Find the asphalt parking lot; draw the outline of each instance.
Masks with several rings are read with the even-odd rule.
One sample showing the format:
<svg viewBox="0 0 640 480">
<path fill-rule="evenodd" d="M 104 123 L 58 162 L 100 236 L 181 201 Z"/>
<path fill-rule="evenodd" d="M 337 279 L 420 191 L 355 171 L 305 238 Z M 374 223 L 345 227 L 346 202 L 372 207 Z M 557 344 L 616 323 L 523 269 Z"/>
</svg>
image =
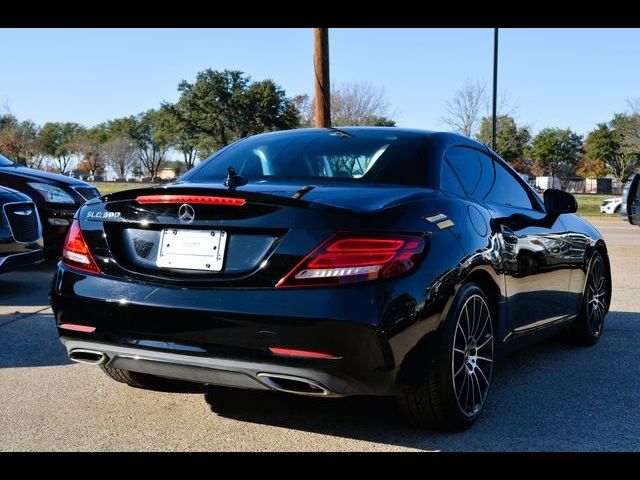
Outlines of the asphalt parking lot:
<svg viewBox="0 0 640 480">
<path fill-rule="evenodd" d="M 592 348 L 570 347 L 553 338 L 496 364 L 494 382 L 484 414 L 472 429 L 460 434 L 443 434 L 420 431 L 404 424 L 396 411 L 393 400 L 376 398 L 315 399 L 268 392 L 255 392 L 220 389 L 173 392 L 154 392 L 134 389 L 110 380 L 94 366 L 71 363 L 57 339 L 47 297 L 54 262 L 49 262 L 33 268 L 0 276 L 0 450 L 63 450 L 100 451 L 126 450 L 195 451 L 298 451 L 381 451 L 402 450 L 477 451 L 532 450 L 536 451 L 575 450 L 640 450 L 640 247 L 640 230 L 617 219 L 598 219 L 593 221 L 608 241 L 612 264 L 614 289 L 613 300 L 600 344 Z"/>
</svg>

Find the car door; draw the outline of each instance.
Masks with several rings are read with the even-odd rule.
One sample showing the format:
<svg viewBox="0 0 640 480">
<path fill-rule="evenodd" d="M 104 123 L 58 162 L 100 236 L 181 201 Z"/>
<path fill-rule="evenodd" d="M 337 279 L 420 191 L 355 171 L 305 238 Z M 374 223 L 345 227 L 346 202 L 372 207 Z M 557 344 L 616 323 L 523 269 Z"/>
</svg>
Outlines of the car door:
<svg viewBox="0 0 640 480">
<path fill-rule="evenodd" d="M 454 147 L 447 152 L 447 158 L 458 175 L 467 193 L 488 210 L 493 220 L 491 228 L 499 246 L 501 259 L 500 267 L 507 299 L 507 322 L 510 330 L 518 332 L 537 327 L 562 318 L 569 314 L 568 291 L 570 276 L 570 266 L 567 261 L 568 247 L 565 227 L 557 216 L 548 216 L 532 190 L 528 189 L 512 170 L 499 161 L 480 151 L 466 147 Z M 480 165 L 480 174 L 478 178 L 473 172 L 478 169 L 469 165 Z"/>
</svg>

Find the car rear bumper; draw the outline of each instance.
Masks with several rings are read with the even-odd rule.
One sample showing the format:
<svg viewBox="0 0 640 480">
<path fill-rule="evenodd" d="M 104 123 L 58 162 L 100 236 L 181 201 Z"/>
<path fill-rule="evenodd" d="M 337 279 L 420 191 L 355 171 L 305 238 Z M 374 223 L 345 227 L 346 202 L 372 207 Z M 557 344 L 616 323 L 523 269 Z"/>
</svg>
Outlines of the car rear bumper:
<svg viewBox="0 0 640 480">
<path fill-rule="evenodd" d="M 42 249 L 38 249 L 31 251 L 8 255 L 0 258 L 0 273 L 2 273 L 36 264 L 43 260 L 43 253 Z"/>
<path fill-rule="evenodd" d="M 286 366 L 273 363 L 233 359 L 203 357 L 128 347 L 62 336 L 61 341 L 65 346 L 71 358 L 81 363 L 104 364 L 109 367 L 186 381 L 239 388 L 261 390 L 276 390 L 305 395 L 334 397 L 362 393 L 358 384 L 316 368 L 300 366 Z M 88 360 L 88 353 L 100 354 L 95 360 Z"/>
<path fill-rule="evenodd" d="M 397 380 L 398 370 L 390 342 L 379 327 L 375 288 L 369 286 L 335 289 L 186 289 L 137 283 L 105 276 L 86 275 L 61 265 L 53 281 L 51 300 L 61 339 L 71 357 L 75 349 L 103 353 L 106 366 L 183 380 L 242 388 L 286 390 L 294 384 L 293 393 L 333 396 L 356 395 L 395 395 L 403 392 L 407 387 Z M 277 355 L 270 351 L 270 347 L 325 353 L 336 358 L 313 358 L 306 356 Z M 301 385 L 295 381 L 315 386 L 311 391 L 296 391 Z M 68 324 L 79 326 L 86 331 L 69 330 Z"/>
</svg>

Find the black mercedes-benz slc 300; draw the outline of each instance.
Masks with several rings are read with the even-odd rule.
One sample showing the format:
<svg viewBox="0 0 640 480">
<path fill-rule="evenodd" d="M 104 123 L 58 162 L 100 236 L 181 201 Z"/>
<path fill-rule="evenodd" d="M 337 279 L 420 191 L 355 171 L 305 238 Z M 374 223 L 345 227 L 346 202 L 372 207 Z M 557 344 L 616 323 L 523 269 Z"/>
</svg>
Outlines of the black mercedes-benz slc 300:
<svg viewBox="0 0 640 480">
<path fill-rule="evenodd" d="M 41 230 L 41 226 L 36 208 L 30 198 L 20 192 L 0 186 L 0 274 L 5 272 L 35 264 L 43 260 L 43 246 Z"/>
<path fill-rule="evenodd" d="M 25 194 L 35 203 L 42 225 L 43 239 L 46 253 L 59 256 L 67 232 L 76 211 L 85 201 L 100 196 L 98 190 L 92 185 L 86 182 L 66 176 L 29 168 L 13 162 L 0 154 L 0 185 L 6 186 Z"/>
<path fill-rule="evenodd" d="M 153 388 L 160 377 L 249 389 L 274 390 L 313 396 L 381 395 L 396 396 L 404 413 L 420 426 L 456 430 L 472 425 L 483 409 L 491 383 L 493 362 L 501 355 L 561 330 L 579 344 L 594 345 L 601 335 L 612 289 L 606 245 L 597 230 L 574 214 L 578 206 L 573 195 L 548 189 L 542 200 L 500 157 L 479 143 L 455 134 L 388 128 L 296 129 L 248 137 L 222 149 L 172 185 L 121 192 L 87 202 L 75 215 L 52 286 L 51 298 L 60 337 L 72 360 L 99 365 L 113 379 L 133 386 Z"/>
</svg>

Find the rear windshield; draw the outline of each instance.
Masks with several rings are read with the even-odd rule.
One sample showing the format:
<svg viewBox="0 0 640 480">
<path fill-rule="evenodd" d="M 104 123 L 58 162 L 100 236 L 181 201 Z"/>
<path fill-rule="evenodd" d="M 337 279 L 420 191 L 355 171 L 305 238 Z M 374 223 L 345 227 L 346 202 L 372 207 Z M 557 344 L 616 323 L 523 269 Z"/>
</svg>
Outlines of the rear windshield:
<svg viewBox="0 0 640 480">
<path fill-rule="evenodd" d="M 251 180 L 270 179 L 307 179 L 311 181 L 332 180 L 413 185 L 424 185 L 426 180 L 426 159 L 420 157 L 419 152 L 422 136 L 416 133 L 381 131 L 354 131 L 327 130 L 323 131 L 299 131 L 250 137 L 216 153 L 182 178 L 194 182 L 221 182 L 227 175 L 227 168 L 232 167 L 236 173 Z"/>
</svg>

